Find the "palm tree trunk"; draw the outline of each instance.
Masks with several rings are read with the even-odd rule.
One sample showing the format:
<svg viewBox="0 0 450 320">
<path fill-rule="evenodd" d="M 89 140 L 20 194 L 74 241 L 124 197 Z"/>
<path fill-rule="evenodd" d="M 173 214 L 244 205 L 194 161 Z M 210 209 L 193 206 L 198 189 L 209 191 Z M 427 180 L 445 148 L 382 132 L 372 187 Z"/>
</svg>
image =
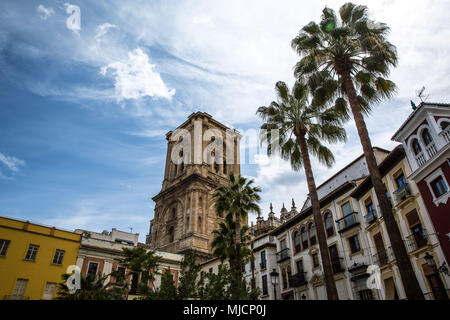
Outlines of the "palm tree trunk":
<svg viewBox="0 0 450 320">
<path fill-rule="evenodd" d="M 304 134 L 296 135 L 300 148 L 304 167 L 307 180 L 308 188 L 311 200 L 314 222 L 318 240 L 322 263 L 324 274 L 328 300 L 339 300 L 333 272 L 331 261 L 322 217 L 320 211 L 320 205 L 314 178 L 312 170 L 307 146 Z"/>
<path fill-rule="evenodd" d="M 368 168 L 377 199 L 379 203 L 391 244 L 397 263 L 407 298 L 411 300 L 423 300 L 424 296 L 413 269 L 405 247 L 389 201 L 387 198 L 385 186 L 382 182 L 381 175 L 376 160 L 366 125 L 362 114 L 361 109 L 353 83 L 350 75 L 348 72 L 343 78 L 348 98 L 362 146 Z"/>
<path fill-rule="evenodd" d="M 236 238 L 236 254 L 235 269 L 233 273 L 236 277 L 235 286 L 234 290 L 235 294 L 234 299 L 239 299 L 240 289 L 239 285 L 240 286 L 242 278 L 241 251 L 240 252 L 241 246 L 241 218 L 239 212 L 236 216 L 235 228 Z"/>
</svg>

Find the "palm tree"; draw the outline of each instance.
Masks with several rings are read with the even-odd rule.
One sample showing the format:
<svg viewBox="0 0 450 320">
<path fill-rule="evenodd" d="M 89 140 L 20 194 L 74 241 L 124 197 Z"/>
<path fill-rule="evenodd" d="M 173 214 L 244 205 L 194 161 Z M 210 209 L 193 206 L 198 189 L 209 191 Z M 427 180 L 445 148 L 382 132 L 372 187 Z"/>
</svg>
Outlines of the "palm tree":
<svg viewBox="0 0 450 320">
<path fill-rule="evenodd" d="M 124 257 L 116 260 L 123 266 L 130 270 L 131 274 L 140 279 L 140 284 L 137 280 L 135 283 L 136 287 L 130 289 L 134 290 L 135 289 L 144 295 L 148 295 L 151 294 L 149 286 L 148 287 L 149 282 L 153 282 L 155 280 L 155 276 L 158 272 L 157 271 L 158 264 L 160 257 L 156 255 L 154 251 L 148 251 L 144 248 L 140 247 L 126 248 L 122 248 Z M 128 298 L 128 289 L 127 291 L 127 300 Z"/>
<path fill-rule="evenodd" d="M 70 293 L 69 289 L 66 284 L 71 274 L 63 274 L 62 277 L 63 282 L 58 284 L 57 300 L 110 300 L 119 298 L 112 294 L 113 292 L 109 290 L 110 284 L 105 284 L 109 275 L 104 275 L 97 277 L 91 274 L 86 276 L 80 276 L 80 284 L 81 288 L 75 291 L 75 293 Z"/>
<path fill-rule="evenodd" d="M 278 97 L 277 101 L 272 101 L 270 105 L 258 108 L 257 113 L 265 122 L 261 127 L 270 133 L 266 136 L 262 136 L 263 141 L 267 139 L 272 139 L 271 130 L 278 130 L 280 152 L 283 159 L 290 160 L 291 166 L 296 172 L 303 166 L 305 171 L 314 220 L 317 232 L 319 247 L 323 266 L 328 299 L 333 300 L 338 300 L 338 295 L 334 278 L 323 222 L 320 211 L 320 205 L 310 159 L 310 153 L 316 157 L 319 161 L 329 167 L 334 163 L 334 157 L 330 150 L 322 144 L 321 140 L 333 143 L 340 141 L 345 141 L 346 137 L 345 131 L 342 127 L 342 121 L 347 115 L 339 100 L 335 105 L 326 107 L 317 100 L 308 101 L 310 89 L 305 82 L 297 80 L 291 92 L 284 82 L 277 82 L 275 88 Z M 269 142 L 267 150 L 270 157 L 275 151 Z"/>
<path fill-rule="evenodd" d="M 411 264 L 392 211 L 381 177 L 363 115 L 371 111 L 371 106 L 375 103 L 392 96 L 396 90 L 395 84 L 387 78 L 391 67 L 396 67 L 398 59 L 396 49 L 386 38 L 390 28 L 385 24 L 372 21 L 368 19 L 367 6 L 360 6 L 350 3 L 346 3 L 339 9 L 340 21 L 332 9 L 325 7 L 320 23 L 311 22 L 302 28 L 298 35 L 293 39 L 291 45 L 302 58 L 293 69 L 296 77 L 310 77 L 310 82 L 321 82 L 324 78 L 334 80 L 334 85 L 329 87 L 325 86 L 314 92 L 315 98 L 321 100 L 337 96 L 348 101 L 354 118 L 371 178 L 397 262 L 405 290 L 408 299 L 424 299 L 423 295 Z"/>
<path fill-rule="evenodd" d="M 236 279 L 242 279 L 241 237 L 241 219 L 245 219 L 248 215 L 249 212 L 260 213 L 260 209 L 257 203 L 260 201 L 259 193 L 262 189 L 253 186 L 254 180 L 248 180 L 240 175 L 235 176 L 233 173 L 229 173 L 229 184 L 220 186 L 216 190 L 213 196 L 216 200 L 215 205 L 217 215 L 230 214 L 235 218 L 235 252 L 236 260 L 233 272 L 236 272 Z"/>
<path fill-rule="evenodd" d="M 220 223 L 218 228 L 212 232 L 214 237 L 211 245 L 213 250 L 213 254 L 223 262 L 227 259 L 229 260 L 230 266 L 234 268 L 236 263 L 236 224 L 234 218 L 232 214 L 227 214 L 225 221 Z M 241 245 L 241 257 L 248 255 L 248 250 L 247 245 L 250 240 L 250 236 L 248 232 L 249 229 L 248 226 L 243 226 L 241 229 L 241 237 L 240 241 Z"/>
</svg>

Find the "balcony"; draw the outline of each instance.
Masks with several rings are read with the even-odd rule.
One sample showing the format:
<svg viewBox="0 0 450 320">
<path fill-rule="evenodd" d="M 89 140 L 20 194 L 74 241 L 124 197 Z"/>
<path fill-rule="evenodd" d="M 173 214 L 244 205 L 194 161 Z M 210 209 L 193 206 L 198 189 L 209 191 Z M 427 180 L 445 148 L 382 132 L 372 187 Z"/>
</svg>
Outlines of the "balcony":
<svg viewBox="0 0 450 320">
<path fill-rule="evenodd" d="M 426 229 L 422 229 L 421 232 L 418 232 L 406 237 L 406 245 L 408 253 L 414 252 L 415 251 L 428 245 L 428 235 Z"/>
<path fill-rule="evenodd" d="M 444 139 L 448 144 L 450 141 L 450 125 L 446 127 L 447 128 L 443 130 L 442 134 L 444 138 Z"/>
<path fill-rule="evenodd" d="M 333 273 L 336 274 L 340 273 L 344 271 L 345 271 L 341 263 L 341 259 L 344 259 L 342 258 L 335 258 L 331 260 Z"/>
<path fill-rule="evenodd" d="M 300 272 L 296 274 L 291 276 L 290 277 L 289 279 L 290 287 L 294 287 L 294 288 L 302 286 L 307 284 L 306 277 L 305 279 L 306 273 L 307 272 Z"/>
<path fill-rule="evenodd" d="M 400 187 L 397 191 L 394 192 L 395 199 L 396 201 L 396 205 L 397 205 L 405 200 L 410 197 L 411 197 L 411 192 L 408 184 L 404 184 L 404 185 Z"/>
<path fill-rule="evenodd" d="M 364 217 L 366 224 L 366 225 L 370 225 L 371 224 L 377 220 L 377 215 L 375 211 L 370 211 L 369 213 L 364 216 Z"/>
<path fill-rule="evenodd" d="M 437 153 L 437 149 L 435 144 L 434 142 L 430 142 L 432 143 L 428 144 L 425 148 L 429 157 L 430 158 L 431 158 Z"/>
<path fill-rule="evenodd" d="M 353 212 L 351 213 L 336 221 L 336 222 L 338 226 L 338 232 L 341 233 L 342 233 L 356 226 L 360 225 L 359 221 L 358 221 L 356 216 L 357 214 L 357 212 Z"/>
<path fill-rule="evenodd" d="M 425 156 L 423 152 L 421 152 L 415 156 L 416 160 L 417 163 L 419 167 L 425 164 L 426 162 Z"/>
<path fill-rule="evenodd" d="M 387 247 L 387 249 L 378 251 L 377 252 L 374 256 L 373 254 L 373 263 L 379 266 L 380 267 L 385 265 L 394 260 L 394 255 L 392 251 L 391 247 Z"/>
<path fill-rule="evenodd" d="M 290 258 L 289 254 L 289 250 L 290 249 L 286 248 L 282 250 L 281 251 L 276 253 L 277 263 L 280 263 Z"/>
</svg>

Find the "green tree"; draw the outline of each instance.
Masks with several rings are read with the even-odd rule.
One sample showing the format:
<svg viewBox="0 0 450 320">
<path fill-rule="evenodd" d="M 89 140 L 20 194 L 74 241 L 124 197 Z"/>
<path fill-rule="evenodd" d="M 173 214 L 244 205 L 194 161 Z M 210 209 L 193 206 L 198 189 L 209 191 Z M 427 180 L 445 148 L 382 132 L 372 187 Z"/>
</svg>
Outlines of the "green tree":
<svg viewBox="0 0 450 320">
<path fill-rule="evenodd" d="M 326 239 L 325 229 L 320 211 L 320 205 L 310 159 L 310 154 L 314 155 L 320 162 L 330 167 L 334 162 L 334 157 L 330 150 L 322 144 L 322 141 L 333 143 L 346 140 L 345 131 L 342 127 L 342 123 L 347 115 L 339 100 L 335 105 L 328 107 L 315 100 L 309 101 L 310 87 L 303 81 L 297 80 L 291 92 L 284 82 L 276 82 L 277 101 L 272 101 L 270 105 L 258 108 L 257 113 L 265 122 L 260 129 L 267 130 L 268 134 L 262 136 L 263 141 L 269 142 L 267 151 L 269 156 L 278 151 L 283 159 L 290 160 L 291 166 L 297 172 L 303 165 L 306 177 L 320 252 L 323 266 L 328 299 L 337 300 L 338 296 L 333 274 L 332 266 Z M 275 150 L 272 144 L 272 139 L 278 139 L 279 150 Z M 279 138 L 273 136 L 273 130 L 277 130 Z"/>
<path fill-rule="evenodd" d="M 85 277 L 80 275 L 80 289 L 76 290 L 74 293 L 70 293 L 68 288 L 66 284 L 68 279 L 72 275 L 68 274 L 63 274 L 62 277 L 63 282 L 57 285 L 58 290 L 56 299 L 61 300 L 107 300 L 120 299 L 114 293 L 109 290 L 110 285 L 106 283 L 108 275 L 97 277 L 94 275 L 89 275 Z"/>
<path fill-rule="evenodd" d="M 177 299 L 192 299 L 198 297 L 197 286 L 197 280 L 201 269 L 200 265 L 196 263 L 196 255 L 191 251 L 186 254 L 181 264 L 180 278 L 179 282 Z"/>
<path fill-rule="evenodd" d="M 236 260 L 231 267 L 234 276 L 238 279 L 242 279 L 242 268 L 241 245 L 241 221 L 247 217 L 249 212 L 253 212 L 260 213 L 260 209 L 257 203 L 260 199 L 259 193 L 262 189 L 253 186 L 253 180 L 246 181 L 248 180 L 240 175 L 236 176 L 233 173 L 229 173 L 229 180 L 227 185 L 219 186 L 216 190 L 213 196 L 215 200 L 215 207 L 218 214 L 231 214 L 235 219 L 235 250 Z M 235 290 L 233 296 L 235 298 L 240 297 L 241 287 L 232 286 L 232 290 Z"/>
<path fill-rule="evenodd" d="M 227 214 L 224 221 L 219 223 L 218 228 L 212 232 L 213 234 L 213 240 L 211 246 L 213 250 L 213 254 L 223 262 L 228 259 L 230 266 L 234 266 L 236 262 L 236 224 L 232 214 Z M 241 235 L 240 239 L 241 247 L 241 257 L 244 258 L 248 256 L 250 252 L 247 246 L 250 240 L 249 230 L 248 226 L 243 226 L 241 229 Z"/>
<path fill-rule="evenodd" d="M 158 300 L 176 300 L 177 298 L 177 290 L 175 286 L 173 276 L 169 269 L 164 272 L 163 273 L 161 277 L 161 282 L 160 286 L 156 291 L 152 298 Z"/>
<path fill-rule="evenodd" d="M 137 283 L 137 293 L 144 296 L 151 296 L 153 289 L 149 287 L 149 283 L 153 282 L 157 273 L 158 262 L 160 257 L 156 255 L 154 251 L 149 251 L 142 247 L 125 248 L 122 248 L 124 257 L 116 260 L 130 271 L 130 273 L 139 279 Z M 129 285 L 126 283 L 126 296 L 130 293 Z"/>
<path fill-rule="evenodd" d="M 217 274 L 211 273 L 202 274 L 198 283 L 198 291 L 200 300 L 228 300 L 232 299 L 233 295 L 231 287 L 232 281 L 232 274 L 230 270 L 226 264 L 221 264 Z"/>
<path fill-rule="evenodd" d="M 412 299 L 424 299 L 423 295 L 410 261 L 391 208 L 376 160 L 364 118 L 372 109 L 373 104 L 390 97 L 395 93 L 396 87 L 394 83 L 387 79 L 391 68 L 397 65 L 398 59 L 396 48 L 386 39 L 390 29 L 386 24 L 373 21 L 368 18 L 368 7 L 346 2 L 339 10 L 340 20 L 332 9 L 324 8 L 320 23 L 311 22 L 302 28 L 298 35 L 293 39 L 291 45 L 302 58 L 295 66 L 294 72 L 297 77 L 311 77 L 311 81 L 321 81 L 330 77 L 335 80 L 335 85 L 329 87 L 323 86 L 314 93 L 316 99 L 324 100 L 335 95 L 339 96 L 342 104 L 348 102 L 354 119 L 374 188 L 386 226 L 390 240 L 397 262 L 407 298 Z"/>
</svg>

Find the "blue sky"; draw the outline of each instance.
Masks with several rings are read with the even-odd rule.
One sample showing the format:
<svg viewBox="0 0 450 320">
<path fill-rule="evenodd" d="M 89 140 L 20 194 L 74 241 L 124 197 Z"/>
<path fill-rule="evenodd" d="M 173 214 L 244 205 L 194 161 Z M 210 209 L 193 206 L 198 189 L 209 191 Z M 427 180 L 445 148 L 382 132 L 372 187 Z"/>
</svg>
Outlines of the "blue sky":
<svg viewBox="0 0 450 320">
<path fill-rule="evenodd" d="M 244 133 L 257 129 L 260 122 L 255 116 L 256 107 L 270 103 L 274 96 L 273 86 L 278 79 L 293 84 L 292 68 L 298 58 L 290 47 L 290 41 L 302 26 L 313 20 L 318 20 L 325 4 L 337 10 L 344 1 L 284 1 L 282 5 L 273 1 L 69 1 L 31 1 L 2 1 L 0 5 L 0 215 L 24 219 L 68 229 L 83 228 L 98 231 L 114 228 L 139 232 L 143 241 L 153 214 L 154 203 L 150 198 L 160 191 L 166 150 L 164 134 L 184 121 L 190 113 L 200 110 L 210 113 L 214 118 Z M 389 24 L 392 30 L 390 39 L 398 48 L 401 63 L 391 74 L 399 89 L 398 96 L 381 104 L 367 121 L 374 145 L 390 149 L 396 145 L 389 139 L 410 112 L 409 101 L 424 84 L 430 101 L 449 102 L 449 76 L 450 30 L 447 20 L 450 4 L 448 0 L 409 1 L 407 7 L 402 0 L 367 2 L 373 19 Z M 294 172 L 280 159 L 269 160 L 260 154 L 253 164 L 242 165 L 242 174 L 254 178 L 263 189 L 261 204 L 266 212 L 270 201 L 278 212 L 283 201 L 287 206 L 294 197 L 299 208 L 307 194 L 304 174 Z M 315 163 L 316 180 L 319 184 L 362 152 L 353 124 L 348 122 L 348 143 L 332 146 L 337 161 L 333 169 L 327 169 Z M 67 22 L 75 6 L 80 12 L 80 29 Z"/>
</svg>

